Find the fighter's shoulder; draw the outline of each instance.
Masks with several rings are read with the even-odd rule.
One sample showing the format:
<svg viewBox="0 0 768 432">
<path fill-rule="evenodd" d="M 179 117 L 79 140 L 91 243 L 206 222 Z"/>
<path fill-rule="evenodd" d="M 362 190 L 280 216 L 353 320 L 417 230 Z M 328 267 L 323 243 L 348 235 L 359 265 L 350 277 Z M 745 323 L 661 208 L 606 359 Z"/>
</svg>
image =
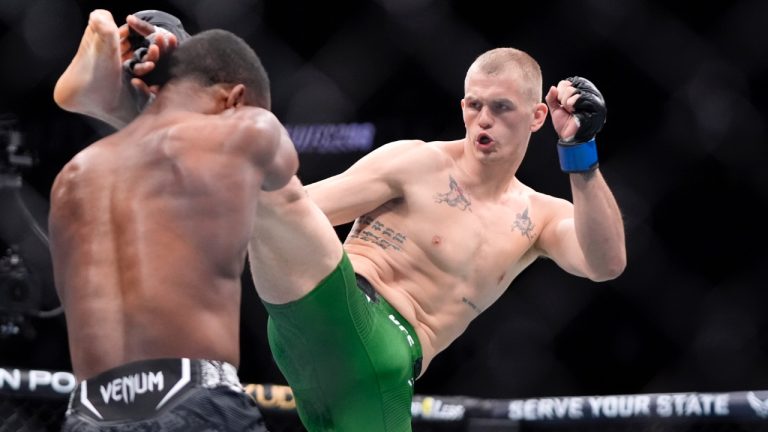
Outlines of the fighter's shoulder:
<svg viewBox="0 0 768 432">
<path fill-rule="evenodd" d="M 377 153 L 382 156 L 386 155 L 397 158 L 400 162 L 410 162 L 420 164 L 427 162 L 434 162 L 448 158 L 448 154 L 441 142 L 428 142 L 416 139 L 406 139 L 389 142 L 376 149 L 373 153 Z"/>
<path fill-rule="evenodd" d="M 256 107 L 242 107 L 240 108 L 226 111 L 223 113 L 212 117 L 217 121 L 226 127 L 240 128 L 246 130 L 261 130 L 272 131 L 280 129 L 280 122 L 272 112 L 268 110 Z"/>
<path fill-rule="evenodd" d="M 279 121 L 273 113 L 265 109 L 254 107 L 243 107 L 235 109 L 229 109 L 217 114 L 199 114 L 189 115 L 182 119 L 178 117 L 169 117 L 168 122 L 176 127 L 191 130 L 202 128 L 208 129 L 219 127 L 232 130 L 269 127 L 272 128 L 279 125 Z"/>
<path fill-rule="evenodd" d="M 564 211 L 569 211 L 572 207 L 572 203 L 565 199 L 538 191 L 526 185 L 521 184 L 522 186 L 521 191 L 527 198 L 532 210 L 538 215 L 546 218 L 551 217 Z"/>
<path fill-rule="evenodd" d="M 190 119 L 186 123 L 190 131 L 203 129 L 209 133 L 216 133 L 226 140 L 241 140 L 248 143 L 270 141 L 278 141 L 282 128 L 281 124 L 274 114 L 267 110 L 254 107 L 245 107 L 232 110 L 229 110 L 217 115 L 207 115 Z"/>
<path fill-rule="evenodd" d="M 384 148 L 398 149 L 402 151 L 423 151 L 427 149 L 431 149 L 436 150 L 441 142 L 429 142 L 417 139 L 402 139 L 389 142 L 381 146 Z"/>
<path fill-rule="evenodd" d="M 189 116 L 182 121 L 173 122 L 167 128 L 167 137 L 187 143 L 199 143 L 206 147 L 216 147 L 222 150 L 241 152 L 254 155 L 271 154 L 281 142 L 282 126 L 273 114 L 267 110 L 257 109 L 238 109 L 216 115 L 199 115 Z"/>
</svg>

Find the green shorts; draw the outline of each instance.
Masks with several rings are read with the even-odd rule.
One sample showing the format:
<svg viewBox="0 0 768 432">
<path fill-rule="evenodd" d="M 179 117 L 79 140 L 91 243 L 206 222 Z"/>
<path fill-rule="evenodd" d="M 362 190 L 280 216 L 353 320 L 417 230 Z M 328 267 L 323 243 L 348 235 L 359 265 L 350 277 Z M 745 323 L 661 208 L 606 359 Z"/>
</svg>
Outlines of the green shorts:
<svg viewBox="0 0 768 432">
<path fill-rule="evenodd" d="M 268 335 L 273 357 L 294 393 L 300 418 L 308 431 L 365 432 L 387 431 L 398 432 L 411 431 L 411 405 L 414 381 L 420 371 L 421 363 L 421 347 L 415 332 L 410 324 L 360 277 L 356 275 L 345 253 L 338 267 L 311 292 L 299 300 L 282 305 L 264 304 L 269 314 Z"/>
</svg>

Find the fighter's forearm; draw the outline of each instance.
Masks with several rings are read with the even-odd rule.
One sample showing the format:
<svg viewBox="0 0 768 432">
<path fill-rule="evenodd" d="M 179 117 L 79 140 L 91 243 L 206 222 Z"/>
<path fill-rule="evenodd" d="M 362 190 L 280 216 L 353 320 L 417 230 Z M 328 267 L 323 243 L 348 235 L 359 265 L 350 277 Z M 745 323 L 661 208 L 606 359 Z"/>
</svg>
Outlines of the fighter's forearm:
<svg viewBox="0 0 768 432">
<path fill-rule="evenodd" d="M 599 169 L 587 172 L 570 174 L 570 178 L 573 196 L 576 234 L 587 263 L 591 270 L 592 278 L 596 280 L 608 280 L 618 277 L 623 271 L 626 265 L 626 250 L 623 219 L 617 203 Z"/>
</svg>

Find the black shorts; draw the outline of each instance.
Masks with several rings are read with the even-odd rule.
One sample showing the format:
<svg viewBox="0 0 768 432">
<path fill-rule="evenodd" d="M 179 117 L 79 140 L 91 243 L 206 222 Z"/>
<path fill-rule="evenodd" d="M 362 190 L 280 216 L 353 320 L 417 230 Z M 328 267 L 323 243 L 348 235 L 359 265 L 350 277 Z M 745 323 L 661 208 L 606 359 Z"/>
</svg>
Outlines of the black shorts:
<svg viewBox="0 0 768 432">
<path fill-rule="evenodd" d="M 239 381 L 236 368 L 230 364 L 218 361 L 179 359 L 157 359 L 130 363 L 110 370 L 80 383 L 71 396 L 62 431 L 92 432 L 101 431 L 115 432 L 122 431 L 203 431 L 207 432 L 244 431 L 266 431 L 261 414 L 252 398 L 245 393 Z"/>
</svg>

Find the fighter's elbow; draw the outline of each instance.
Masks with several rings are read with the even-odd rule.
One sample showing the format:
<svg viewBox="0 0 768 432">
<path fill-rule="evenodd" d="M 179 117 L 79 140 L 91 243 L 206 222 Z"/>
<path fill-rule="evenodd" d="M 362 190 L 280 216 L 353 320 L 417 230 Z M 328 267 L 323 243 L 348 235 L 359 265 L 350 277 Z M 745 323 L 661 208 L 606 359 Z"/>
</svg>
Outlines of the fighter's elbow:
<svg viewBox="0 0 768 432">
<path fill-rule="evenodd" d="M 617 254 L 617 255 L 606 261 L 597 269 L 596 268 L 590 276 L 590 280 L 597 282 L 603 282 L 612 280 L 618 278 L 623 273 L 626 268 L 627 262 L 625 254 Z"/>
</svg>

